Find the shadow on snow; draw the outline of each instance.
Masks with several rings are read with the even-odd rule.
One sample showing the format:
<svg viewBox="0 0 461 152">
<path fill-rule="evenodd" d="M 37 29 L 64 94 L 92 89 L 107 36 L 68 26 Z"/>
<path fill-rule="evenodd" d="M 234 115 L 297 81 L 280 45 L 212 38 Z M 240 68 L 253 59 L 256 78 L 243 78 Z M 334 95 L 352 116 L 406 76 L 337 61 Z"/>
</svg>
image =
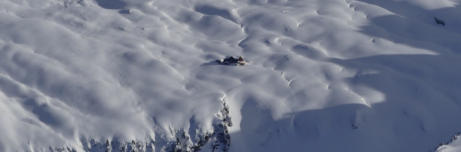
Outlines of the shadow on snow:
<svg viewBox="0 0 461 152">
<path fill-rule="evenodd" d="M 348 104 L 317 110 L 310 110 L 293 113 L 280 120 L 274 120 L 271 116 L 269 110 L 264 110 L 253 100 L 247 100 L 241 110 L 242 116 L 241 131 L 231 134 L 232 141 L 244 147 L 231 147 L 232 151 L 260 151 L 269 149 L 275 151 L 295 151 L 301 149 L 308 151 L 411 151 L 434 151 L 439 144 L 450 140 L 455 133 L 461 131 L 461 78 L 461 71 L 459 67 L 461 46 L 461 19 L 457 16 L 461 15 L 461 10 L 460 6 L 431 10 L 426 10 L 414 7 L 404 2 L 372 0 L 360 0 L 368 3 L 377 4 L 397 14 L 371 18 L 371 23 L 361 28 L 361 32 L 372 37 L 377 37 L 413 47 L 432 51 L 439 55 L 381 55 L 352 59 L 330 59 L 329 61 L 345 67 L 358 70 L 358 74 L 354 77 L 347 80 L 349 84 L 369 86 L 386 95 L 386 101 L 368 107 L 363 105 L 355 104 Z M 434 17 L 441 18 L 446 22 L 447 26 L 437 25 L 434 21 Z M 374 70 L 379 72 L 372 74 L 360 71 Z"/>
</svg>

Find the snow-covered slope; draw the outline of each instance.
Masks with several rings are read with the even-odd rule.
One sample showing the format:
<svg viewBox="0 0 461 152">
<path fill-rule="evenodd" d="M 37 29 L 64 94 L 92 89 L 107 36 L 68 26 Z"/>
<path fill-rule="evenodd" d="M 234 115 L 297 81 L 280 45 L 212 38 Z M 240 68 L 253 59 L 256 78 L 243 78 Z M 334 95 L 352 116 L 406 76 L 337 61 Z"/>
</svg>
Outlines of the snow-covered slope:
<svg viewBox="0 0 461 152">
<path fill-rule="evenodd" d="M 439 144 L 449 141 L 461 128 L 461 74 L 459 66 L 461 62 L 461 13 L 461 0 L 202 0 L 1 0 L 0 8 L 0 151 L 114 151 L 135 149 L 143 151 L 249 151 L 297 151 L 406 152 L 437 151 Z M 244 66 L 231 66 L 216 64 L 215 60 L 227 56 L 243 56 L 249 63 Z"/>
<path fill-rule="evenodd" d="M 437 152 L 457 152 L 461 151 L 461 140 L 459 132 L 458 135 L 454 136 L 454 137 L 451 141 L 444 145 L 442 145 L 437 148 Z"/>
</svg>

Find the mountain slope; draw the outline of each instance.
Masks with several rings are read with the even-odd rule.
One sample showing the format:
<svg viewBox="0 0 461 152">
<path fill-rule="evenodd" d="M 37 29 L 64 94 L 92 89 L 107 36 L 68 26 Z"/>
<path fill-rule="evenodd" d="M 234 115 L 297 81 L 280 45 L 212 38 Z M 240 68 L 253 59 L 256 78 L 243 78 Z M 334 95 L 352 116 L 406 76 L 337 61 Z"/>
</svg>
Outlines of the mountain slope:
<svg viewBox="0 0 461 152">
<path fill-rule="evenodd" d="M 0 119 L 0 151 L 96 151 L 137 149 L 143 151 L 201 150 L 240 151 L 435 151 L 438 145 L 450 140 L 461 128 L 461 97 L 459 90 L 461 73 L 456 66 L 460 63 L 461 13 L 458 0 L 227 0 L 218 2 L 210 0 L 26 0 L 0 0 Z M 243 56 L 248 64 L 244 66 L 219 65 L 215 61 L 226 56 Z M 436 24 L 435 18 L 445 24 Z"/>
</svg>

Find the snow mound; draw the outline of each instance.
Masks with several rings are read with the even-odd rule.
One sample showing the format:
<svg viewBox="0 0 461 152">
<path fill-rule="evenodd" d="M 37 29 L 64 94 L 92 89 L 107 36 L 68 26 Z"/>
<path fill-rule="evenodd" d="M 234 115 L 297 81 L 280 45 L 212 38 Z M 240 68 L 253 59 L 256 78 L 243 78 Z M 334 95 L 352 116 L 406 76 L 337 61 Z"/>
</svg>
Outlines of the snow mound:
<svg viewBox="0 0 461 152">
<path fill-rule="evenodd" d="M 461 151 L 461 139 L 459 133 L 458 134 L 458 135 L 453 138 L 448 144 L 442 145 L 437 148 L 437 152 L 456 152 Z"/>
<path fill-rule="evenodd" d="M 461 114 L 460 73 L 457 67 L 461 61 L 461 18 L 460 0 L 228 0 L 221 1 L 201 0 L 1 0 L 0 5 L 0 135 L 0 151 L 176 151 L 329 151 L 379 152 L 400 151 L 431 151 L 461 130 Z M 242 56 L 251 63 L 244 66 L 224 66 L 212 63 L 227 56 Z M 436 23 L 435 18 L 444 22 L 444 26 Z"/>
</svg>

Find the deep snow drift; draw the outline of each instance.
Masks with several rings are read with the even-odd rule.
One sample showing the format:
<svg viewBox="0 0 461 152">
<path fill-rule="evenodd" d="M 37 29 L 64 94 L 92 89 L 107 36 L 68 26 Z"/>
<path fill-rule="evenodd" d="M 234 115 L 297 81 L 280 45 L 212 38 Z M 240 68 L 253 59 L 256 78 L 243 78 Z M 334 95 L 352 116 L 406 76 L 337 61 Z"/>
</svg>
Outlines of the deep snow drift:
<svg viewBox="0 0 461 152">
<path fill-rule="evenodd" d="M 257 151 L 288 151 L 415 152 L 443 150 L 439 145 L 450 141 L 461 129 L 461 74 L 459 66 L 461 62 L 461 0 L 198 0 L 1 0 L 0 8 L 0 151 L 114 151 L 136 149 L 142 151 L 203 150 L 250 152 Z M 248 63 L 244 66 L 216 65 L 215 61 L 226 56 L 243 56 Z M 459 140 L 454 140 L 448 150 L 459 151 Z M 446 25 L 436 24 L 436 18 Z"/>
</svg>

